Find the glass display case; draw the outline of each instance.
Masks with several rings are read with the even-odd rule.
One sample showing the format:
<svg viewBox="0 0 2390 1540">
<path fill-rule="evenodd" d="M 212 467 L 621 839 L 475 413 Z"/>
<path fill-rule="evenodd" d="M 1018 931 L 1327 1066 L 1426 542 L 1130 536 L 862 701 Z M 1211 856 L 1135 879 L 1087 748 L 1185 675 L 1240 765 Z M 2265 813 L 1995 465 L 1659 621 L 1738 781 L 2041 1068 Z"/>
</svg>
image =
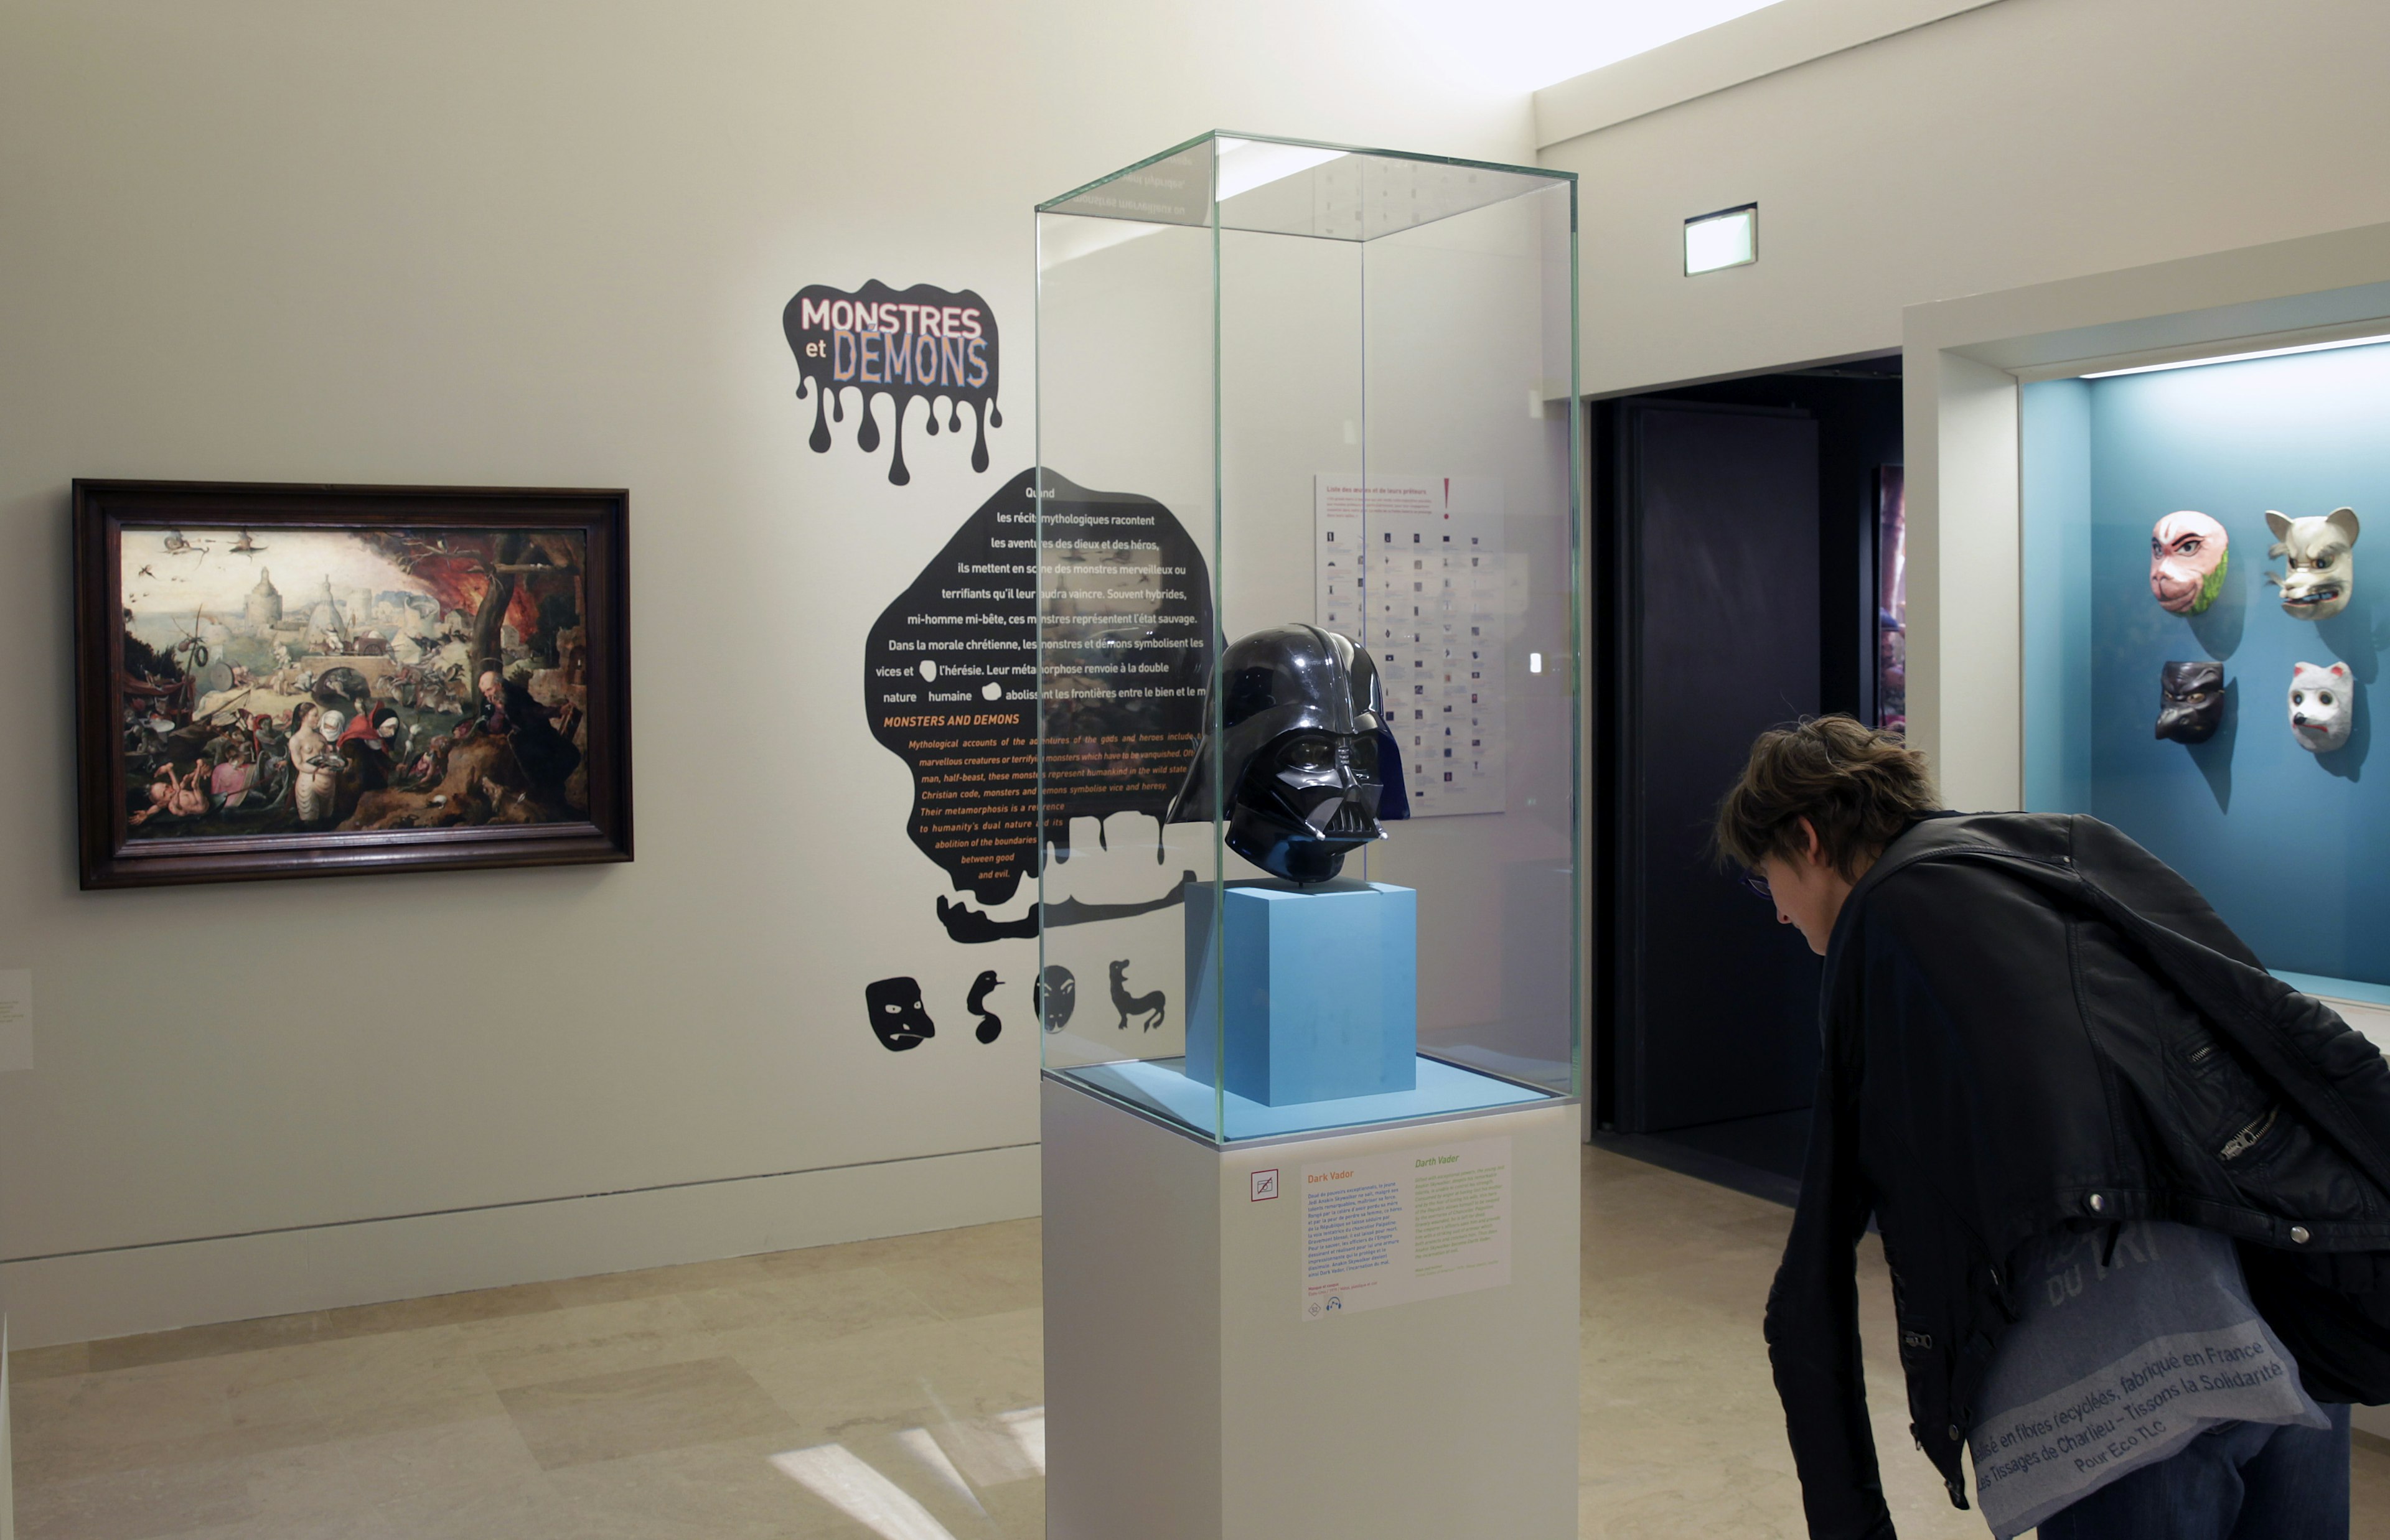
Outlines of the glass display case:
<svg viewBox="0 0 2390 1540">
<path fill-rule="evenodd" d="M 2026 806 L 2090 814 L 2118 827 L 2191 879 L 2268 967 L 2301 989 L 2333 998 L 2390 1005 L 2390 801 L 2371 758 L 2371 696 L 2390 642 L 2390 612 L 2364 531 L 2390 507 L 2390 455 L 2377 426 L 2390 404 L 2390 346 L 2374 344 L 2027 383 L 2020 398 Z"/>
<path fill-rule="evenodd" d="M 1011 544 L 1035 559 L 1039 647 L 1039 1014 L 1049 1076 L 1218 1145 L 1551 1101 L 1578 1093 L 1582 949 L 1577 879 L 1580 764 L 1574 177 L 1560 173 L 1214 133 L 1039 206 L 1036 511 Z"/>
</svg>

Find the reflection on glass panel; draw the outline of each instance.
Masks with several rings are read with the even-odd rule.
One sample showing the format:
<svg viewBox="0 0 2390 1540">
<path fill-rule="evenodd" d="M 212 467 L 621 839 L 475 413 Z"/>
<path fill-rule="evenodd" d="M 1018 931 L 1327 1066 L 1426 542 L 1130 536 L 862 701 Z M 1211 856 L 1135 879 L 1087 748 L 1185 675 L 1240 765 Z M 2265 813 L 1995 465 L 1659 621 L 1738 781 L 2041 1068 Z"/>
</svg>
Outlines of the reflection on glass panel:
<svg viewBox="0 0 2390 1540">
<path fill-rule="evenodd" d="M 1575 650 L 1574 181 L 1556 173 L 1243 136 L 1214 136 L 1169 151 L 1041 208 L 1035 556 L 1040 655 L 1041 1011 L 1048 1072 L 1212 1139 L 1233 1140 L 1438 1115 L 1574 1094 L 1578 1059 L 1577 712 Z"/>
<path fill-rule="evenodd" d="M 1903 467 L 1882 467 L 1877 471 L 1877 621 L 1876 676 L 1877 725 L 1890 733 L 1906 733 L 1907 614 L 1905 486 Z"/>
</svg>

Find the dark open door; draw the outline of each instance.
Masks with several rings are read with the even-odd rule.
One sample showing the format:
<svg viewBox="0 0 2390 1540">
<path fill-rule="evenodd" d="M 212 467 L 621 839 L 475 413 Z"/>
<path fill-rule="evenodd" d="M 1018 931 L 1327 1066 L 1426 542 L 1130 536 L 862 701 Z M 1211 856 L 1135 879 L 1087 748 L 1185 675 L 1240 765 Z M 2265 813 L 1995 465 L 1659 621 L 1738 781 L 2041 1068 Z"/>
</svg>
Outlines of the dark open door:
<svg viewBox="0 0 2390 1540">
<path fill-rule="evenodd" d="M 1715 804 L 1737 776 L 1758 731 L 1820 710 L 1818 425 L 1805 410 L 1631 399 L 1601 407 L 1602 483 L 1598 489 L 1597 601 L 1612 652 L 1599 708 L 1601 744 L 1600 967 L 1596 1025 L 1600 1120 L 1623 1133 L 1647 1133 L 1793 1110 L 1809 1105 L 1818 1061 L 1817 960 L 1769 906 L 1708 862 L 1705 846 Z"/>
</svg>

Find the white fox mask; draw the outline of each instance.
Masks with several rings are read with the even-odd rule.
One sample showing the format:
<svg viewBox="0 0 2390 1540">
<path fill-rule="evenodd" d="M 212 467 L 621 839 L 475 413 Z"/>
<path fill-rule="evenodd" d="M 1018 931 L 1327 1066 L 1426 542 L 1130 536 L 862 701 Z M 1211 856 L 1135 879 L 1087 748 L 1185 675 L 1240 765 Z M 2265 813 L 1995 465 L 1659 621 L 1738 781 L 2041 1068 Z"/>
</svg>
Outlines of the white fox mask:
<svg viewBox="0 0 2390 1540">
<path fill-rule="evenodd" d="M 2304 748 L 2319 753 L 2339 749 L 2346 743 L 2352 727 L 2354 681 L 2345 662 L 2321 666 L 2302 661 L 2294 664 L 2294 678 L 2289 694 L 2289 712 L 2295 740 Z"/>
</svg>

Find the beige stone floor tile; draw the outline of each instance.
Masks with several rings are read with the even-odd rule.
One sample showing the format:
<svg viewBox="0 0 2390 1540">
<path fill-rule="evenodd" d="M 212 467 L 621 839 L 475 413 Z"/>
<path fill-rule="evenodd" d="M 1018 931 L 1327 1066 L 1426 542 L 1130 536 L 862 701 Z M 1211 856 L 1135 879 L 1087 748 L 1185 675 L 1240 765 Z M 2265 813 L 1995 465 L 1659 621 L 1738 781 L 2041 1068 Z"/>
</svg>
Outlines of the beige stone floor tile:
<svg viewBox="0 0 2390 1540">
<path fill-rule="evenodd" d="M 177 1442 L 223 1431 L 230 1425 L 225 1394 L 227 1370 L 221 1359 L 107 1373 L 71 1375 L 12 1386 L 11 1438 L 19 1465 L 84 1451 Z"/>
<path fill-rule="evenodd" d="M 2390 1444 L 2376 1439 L 2356 1441 L 2352 1453 L 2351 1485 L 2351 1513 L 2358 1519 L 2352 1532 L 2358 1536 L 2390 1535 Z"/>
<path fill-rule="evenodd" d="M 837 1469 L 902 1491 L 957 1540 L 1033 1540 L 1044 1533 L 1044 1488 L 1001 1420 L 1043 1401 L 1038 1225 L 1024 1221 L 515 1289 L 488 1290 L 12 1354 L 20 1534 L 31 1540 L 873 1540 L 873 1531 L 773 1464 L 772 1456 L 824 1448 Z M 1582 1534 L 1607 1540 L 1803 1536 L 1799 1494 L 1760 1334 L 1760 1315 L 1791 1219 L 1783 1208 L 1596 1149 L 1586 1152 L 1580 1466 Z M 1936 1471 L 1909 1444 L 1880 1247 L 1867 1241 L 1858 1257 L 1864 1361 L 1886 1494 L 1906 1540 L 1977 1540 L 1980 1516 L 1951 1509 Z M 2352 1463 L 2356 1534 L 2390 1534 L 2390 1447 L 2363 1444 Z"/>
<path fill-rule="evenodd" d="M 1791 1230 L 1792 1211 L 1769 1205 L 1762 1212 L 1741 1218 L 1720 1222 L 1718 1227 L 1723 1235 L 1739 1246 L 1745 1245 L 1767 1252 L 1771 1258 L 1780 1257 Z M 1770 1271 L 1772 1277 L 1773 1263 L 1771 1259 Z"/>
<path fill-rule="evenodd" d="M 1736 1540 L 1798 1540 L 1806 1534 L 1799 1514 L 1796 1482 L 1730 1455 L 1678 1463 L 1666 1475 L 1628 1489 L 1583 1488 L 1581 1494 L 1579 1534 L 1588 1540 L 1711 1540 L 1730 1535 Z"/>
<path fill-rule="evenodd" d="M 941 1314 L 951 1318 L 993 1315 L 1042 1306 L 1042 1229 L 1034 1221 L 1020 1221 L 955 1232 L 962 1238 L 937 1253 L 910 1260 L 893 1259 L 882 1264 L 883 1271 Z"/>
<path fill-rule="evenodd" d="M 554 1298 L 553 1307 L 586 1305 L 673 1295 L 708 1288 L 759 1281 L 773 1276 L 765 1255 L 740 1257 L 594 1276 L 561 1281 L 546 1286 Z"/>
<path fill-rule="evenodd" d="M 256 1512 L 241 1465 L 235 1461 L 212 1461 L 109 1472 L 45 1482 L 19 1482 L 15 1492 L 17 1534 L 20 1540 L 148 1540 L 199 1526 L 243 1522 Z"/>
<path fill-rule="evenodd" d="M 1042 1378 L 1044 1356 L 1044 1317 L 1042 1305 L 995 1315 L 970 1318 L 957 1323 L 964 1328 L 970 1341 L 1006 1365 L 1017 1381 L 1039 1387 L 1037 1399 L 1042 1399 Z"/>
<path fill-rule="evenodd" d="M 343 1413 L 484 1396 L 490 1386 L 455 1332 L 433 1330 L 330 1342 L 309 1342 L 234 1354 L 166 1358 L 135 1367 L 57 1377 L 19 1388 L 30 1428 L 19 1437 L 67 1443 L 168 1440 L 225 1430 L 338 1416 Z"/>
<path fill-rule="evenodd" d="M 426 1530 L 455 1526 L 456 1517 L 517 1505 L 525 1495 L 548 1501 L 560 1518 L 564 1511 L 510 1417 L 497 1415 L 315 1445 L 247 1462 L 249 1492 L 261 1524 L 287 1534 L 332 1534 L 350 1527 L 368 1534 L 392 1526 Z"/>
<path fill-rule="evenodd" d="M 766 1331 L 781 1341 L 797 1342 L 829 1340 L 860 1331 L 936 1321 L 941 1315 L 885 1268 L 876 1266 L 786 1277 L 695 1290 L 677 1296 L 700 1328 L 716 1333 Z"/>
<path fill-rule="evenodd" d="M 499 1390 L 715 1357 L 721 1350 L 679 1295 L 640 1295 L 620 1301 L 564 1306 L 544 1313 L 467 1324 L 456 1328 L 490 1382 Z"/>
<path fill-rule="evenodd" d="M 958 1540 L 1008 1533 L 1004 1520 L 1009 1516 L 1017 1523 L 1034 1510 L 1035 1527 L 1023 1533 L 1025 1537 L 1043 1534 L 1044 1482 L 1036 1476 L 1014 1474 L 1023 1468 L 1016 1464 L 998 1471 L 967 1469 L 952 1455 L 958 1443 L 951 1436 L 906 1440 L 907 1429 L 855 1431 L 839 1442 L 847 1451 L 915 1498 Z M 959 1450 L 968 1458 L 971 1450 L 966 1441 Z"/>
<path fill-rule="evenodd" d="M 319 1338 L 328 1340 L 447 1326 L 541 1313 L 558 1308 L 559 1285 L 541 1283 L 456 1292 L 442 1295 L 328 1310 L 317 1314 Z"/>
<path fill-rule="evenodd" d="M 588 1277 L 570 1277 L 547 1286 L 559 1306 L 574 1306 L 578 1303 L 610 1303 L 618 1299 L 653 1299 L 661 1294 L 687 1294 L 694 1290 L 712 1290 L 772 1277 L 763 1256 L 726 1256 L 700 1263 L 675 1263 L 667 1268 L 635 1268 L 629 1273 L 596 1273 Z"/>
<path fill-rule="evenodd" d="M 1042 1479 L 985 1490 L 979 1494 L 994 1533 L 1004 1540 L 1047 1540 L 1045 1484 Z M 957 1531 L 957 1540 L 973 1540 L 969 1530 Z"/>
<path fill-rule="evenodd" d="M 501 1393 L 502 1403 L 533 1457 L 547 1469 L 736 1439 L 774 1438 L 792 1443 L 800 1436 L 797 1424 L 744 1369 L 724 1357 L 510 1389 Z"/>
<path fill-rule="evenodd" d="M 1580 1318 L 1588 1325 L 1644 1318 L 1658 1310 L 1683 1318 L 1689 1326 L 1693 1318 L 1729 1321 L 1754 1342 L 1759 1341 L 1767 1292 L 1780 1252 L 1774 1249 L 1736 1248 L 1715 1241 L 1704 1250 L 1699 1247 L 1635 1270 L 1584 1283 Z"/>
<path fill-rule="evenodd" d="M 452 1336 L 435 1332 L 157 1363 L 132 1369 L 57 1379 L 16 1389 L 11 1428 L 19 1484 L 52 1482 L 117 1471 L 235 1459 L 377 1433 L 499 1414 L 495 1393 Z"/>
<path fill-rule="evenodd" d="M 90 1366 L 91 1343 L 71 1343 L 42 1348 L 14 1350 L 7 1356 L 7 1373 L 12 1383 L 19 1384 L 87 1372 Z"/>
<path fill-rule="evenodd" d="M 570 1540 L 582 1533 L 581 1515 L 540 1473 L 494 1481 L 456 1481 L 435 1495 L 413 1498 L 357 1502 L 295 1512 L 262 1510 L 239 1532 L 245 1540 Z"/>
<path fill-rule="evenodd" d="M 492 1386 L 458 1328 L 443 1327 L 272 1348 L 225 1359 L 227 1408 L 236 1427 L 310 1420 L 332 1421 L 361 1417 L 368 1421 L 389 1408 L 470 1404 L 486 1412 Z"/>
<path fill-rule="evenodd" d="M 803 1441 L 750 1438 L 687 1446 L 569 1467 L 549 1473 L 553 1486 L 585 1524 L 591 1540 L 871 1540 L 871 1533 L 773 1465 L 772 1457 L 810 1446 Z"/>
<path fill-rule="evenodd" d="M 855 1270 L 909 1264 L 936 1258 L 953 1243 L 941 1243 L 938 1231 L 927 1234 L 899 1236 L 763 1254 L 754 1259 L 768 1276 L 779 1278 L 816 1277 Z"/>
<path fill-rule="evenodd" d="M 103 1372 L 257 1352 L 277 1347 L 321 1343 L 555 1309 L 554 1286 L 539 1284 L 471 1291 L 184 1328 L 11 1354 L 11 1376 L 20 1381 L 76 1373 Z"/>
<path fill-rule="evenodd" d="M 252 1352 L 276 1346 L 312 1341 L 319 1336 L 320 1314 L 310 1312 L 189 1328 L 106 1340 L 88 1344 L 89 1371 L 105 1372 Z"/>
<path fill-rule="evenodd" d="M 944 1230 L 921 1232 L 767 1254 L 759 1259 L 772 1272 L 789 1275 L 820 1271 L 839 1271 L 858 1266 L 880 1266 L 979 1254 L 983 1249 L 1004 1245 L 1003 1231 L 1019 1224 L 1036 1225 L 1032 1220 L 996 1223 Z"/>
<path fill-rule="evenodd" d="M 995 1415 L 1042 1403 L 1042 1359 L 1022 1359 L 1007 1340 L 973 1330 L 970 1323 L 940 1322 L 895 1327 L 821 1342 L 774 1344 L 758 1342 L 739 1353 L 737 1360 L 815 1442 L 841 1439 L 868 1429 L 882 1431 Z"/>
</svg>

